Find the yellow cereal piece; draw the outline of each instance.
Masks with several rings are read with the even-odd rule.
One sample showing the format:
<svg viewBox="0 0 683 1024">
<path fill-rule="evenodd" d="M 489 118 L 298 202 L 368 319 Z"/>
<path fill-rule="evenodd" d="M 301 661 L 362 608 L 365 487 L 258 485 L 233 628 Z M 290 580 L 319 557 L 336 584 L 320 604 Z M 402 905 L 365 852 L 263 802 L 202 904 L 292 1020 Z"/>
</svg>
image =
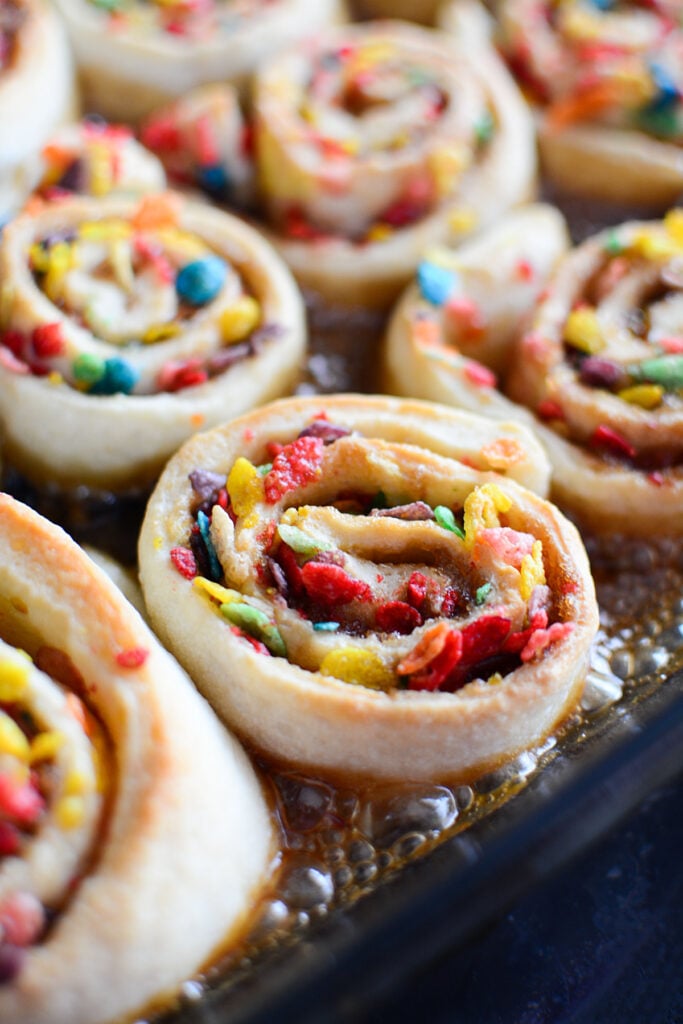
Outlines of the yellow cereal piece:
<svg viewBox="0 0 683 1024">
<path fill-rule="evenodd" d="M 51 301 L 55 301 L 60 297 L 65 276 L 71 268 L 77 265 L 77 258 L 76 247 L 66 242 L 59 242 L 48 250 L 48 262 L 45 279 L 43 285 L 45 293 Z"/>
<path fill-rule="evenodd" d="M 495 686 L 500 685 L 503 681 L 503 676 L 498 671 L 490 676 L 487 680 L 487 684 L 490 686 Z"/>
<path fill-rule="evenodd" d="M 369 229 L 367 233 L 367 240 L 371 242 L 381 242 L 386 240 L 393 235 L 394 230 L 390 225 L 378 222 Z"/>
<path fill-rule="evenodd" d="M 227 478 L 227 489 L 233 510 L 238 517 L 245 517 L 244 525 L 248 527 L 256 524 L 257 518 L 254 513 L 255 506 L 264 501 L 264 488 L 263 481 L 255 466 L 247 458 L 239 457 L 233 466 Z"/>
<path fill-rule="evenodd" d="M 67 773 L 64 781 L 63 790 L 64 796 L 81 796 L 92 789 L 92 783 L 90 778 L 77 769 L 70 769 Z"/>
<path fill-rule="evenodd" d="M 55 730 L 50 730 L 38 734 L 31 742 L 29 760 L 32 765 L 41 761 L 53 760 L 56 754 L 63 744 L 65 739 L 63 734 Z"/>
<path fill-rule="evenodd" d="M 464 504 L 464 520 L 465 544 L 469 549 L 473 546 L 479 529 L 494 528 L 500 526 L 498 513 L 509 511 L 512 506 L 512 501 L 496 484 L 488 483 L 474 489 L 467 497 Z"/>
<path fill-rule="evenodd" d="M 462 145 L 456 144 L 436 148 L 428 156 L 428 166 L 436 187 L 437 195 L 442 198 L 448 195 L 453 191 L 458 180 L 471 161 L 469 153 Z"/>
<path fill-rule="evenodd" d="M 573 42 L 586 42 L 600 39 L 602 29 L 602 15 L 594 15 L 584 9 L 564 6 L 561 10 L 561 32 Z"/>
<path fill-rule="evenodd" d="M 604 350 L 606 344 L 596 312 L 590 308 L 580 308 L 571 312 L 566 320 L 563 337 L 566 342 L 581 351 L 591 354 L 595 354 Z"/>
<path fill-rule="evenodd" d="M 90 178 L 90 190 L 93 196 L 100 197 L 108 194 L 114 185 L 112 170 L 112 164 L 110 152 L 106 145 L 98 141 L 91 141 L 88 147 Z"/>
<path fill-rule="evenodd" d="M 29 742 L 22 730 L 11 717 L 4 712 L 0 712 L 0 754 L 8 755 L 17 758 L 20 762 L 28 763 L 30 755 L 30 747 Z"/>
<path fill-rule="evenodd" d="M 241 341 L 247 337 L 257 326 L 261 318 L 261 305 L 251 296 L 243 295 L 221 313 L 219 325 L 222 340 L 226 345 Z"/>
<path fill-rule="evenodd" d="M 663 221 L 666 232 L 679 244 L 683 245 L 683 209 L 679 208 L 671 209 L 665 216 Z"/>
<path fill-rule="evenodd" d="M 617 66 L 613 73 L 613 80 L 620 85 L 623 95 L 623 101 L 626 106 L 641 107 L 652 101 L 657 96 L 657 88 L 652 78 L 640 61 L 637 60 L 631 63 L 625 63 L 622 67 Z"/>
<path fill-rule="evenodd" d="M 463 208 L 456 208 L 448 214 L 448 225 L 450 230 L 458 235 L 472 230 L 477 226 L 478 220 L 478 216 L 474 210 Z"/>
<path fill-rule="evenodd" d="M 63 375 L 58 371 L 53 370 L 48 373 L 47 378 L 48 383 L 53 386 L 58 386 L 62 384 L 64 380 Z"/>
<path fill-rule="evenodd" d="M 143 344 L 154 344 L 168 339 L 177 335 L 181 329 L 179 324 L 171 322 L 163 324 L 153 325 L 143 334 L 142 338 Z"/>
<path fill-rule="evenodd" d="M 392 670 L 386 666 L 378 654 L 374 652 L 352 647 L 345 647 L 330 651 L 325 656 L 320 667 L 321 674 L 334 677 L 348 683 L 352 683 L 376 690 L 385 690 L 395 685 L 396 679 Z"/>
<path fill-rule="evenodd" d="M 80 827 L 83 823 L 85 816 L 85 806 L 82 797 L 73 795 L 75 796 L 65 796 L 58 800 L 55 806 L 55 817 L 58 824 L 62 829 L 67 830 Z"/>
<path fill-rule="evenodd" d="M 159 226 L 155 232 L 156 237 L 163 246 L 179 256 L 184 261 L 189 261 L 206 256 L 209 251 L 208 247 L 196 235 L 173 226 Z"/>
<path fill-rule="evenodd" d="M 24 694 L 27 688 L 29 680 L 29 665 L 25 660 L 20 662 L 13 658 L 3 658 L 0 662 L 0 701 L 7 703 L 18 701 Z"/>
<path fill-rule="evenodd" d="M 618 397 L 630 404 L 649 410 L 657 408 L 661 403 L 664 392 L 664 390 L 661 386 L 653 384 L 641 384 L 625 388 L 618 392 Z"/>
<path fill-rule="evenodd" d="M 46 273 L 49 267 L 49 250 L 36 243 L 30 245 L 29 254 L 30 262 L 33 269 L 40 273 Z"/>
<path fill-rule="evenodd" d="M 127 239 L 112 239 L 109 248 L 109 255 L 115 278 L 118 283 L 124 291 L 129 292 L 133 290 L 135 279 L 132 262 L 132 256 L 130 244 Z"/>
<path fill-rule="evenodd" d="M 162 550 L 164 544 L 163 539 L 161 536 L 158 535 L 154 537 L 153 542 L 154 549 L 158 551 Z"/>
<path fill-rule="evenodd" d="M 633 252 L 649 260 L 656 261 L 662 261 L 683 255 L 683 241 L 679 241 L 668 229 L 663 231 L 658 227 L 644 228 L 636 232 L 631 240 L 629 248 Z"/>
<path fill-rule="evenodd" d="M 354 76 L 371 69 L 376 65 L 388 62 L 397 55 L 396 47 L 388 42 L 379 41 L 375 42 L 368 42 L 359 46 L 355 53 L 351 55 L 348 68 L 350 76 Z"/>
<path fill-rule="evenodd" d="M 78 237 L 85 241 L 99 241 L 110 242 L 116 239 L 130 239 L 133 234 L 133 227 L 124 220 L 117 218 L 111 218 L 100 221 L 87 221 L 82 223 L 78 230 Z"/>
<path fill-rule="evenodd" d="M 206 594 L 212 599 L 220 604 L 226 604 L 244 601 L 243 595 L 239 592 L 221 585 L 206 578 L 197 576 L 193 582 L 193 586 L 198 590 Z"/>
<path fill-rule="evenodd" d="M 544 585 L 546 581 L 543 557 L 542 541 L 536 540 L 533 545 L 531 553 L 523 558 L 520 569 L 520 582 L 519 589 L 523 600 L 528 601 L 535 587 Z"/>
</svg>

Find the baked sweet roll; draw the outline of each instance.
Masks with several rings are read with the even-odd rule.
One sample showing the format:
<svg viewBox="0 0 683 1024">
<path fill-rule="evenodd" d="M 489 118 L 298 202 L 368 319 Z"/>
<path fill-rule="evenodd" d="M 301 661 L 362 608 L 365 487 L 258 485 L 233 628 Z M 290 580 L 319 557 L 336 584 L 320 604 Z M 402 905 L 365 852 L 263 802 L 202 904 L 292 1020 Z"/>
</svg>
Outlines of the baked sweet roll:
<svg viewBox="0 0 683 1024">
<path fill-rule="evenodd" d="M 111 125 L 99 118 L 87 118 L 82 121 L 65 125 L 52 135 L 41 150 L 41 169 L 40 178 L 33 192 L 40 197 L 52 201 L 73 193 L 101 197 L 114 193 L 133 194 L 162 191 L 166 186 L 166 176 L 161 161 L 136 140 L 128 126 Z"/>
<path fill-rule="evenodd" d="M 500 43 L 512 69 L 537 108 L 541 157 L 544 170 L 562 189 L 606 200 L 666 207 L 675 201 L 683 190 L 683 36 L 680 0 L 610 0 L 606 3 L 583 0 L 502 0 L 500 7 Z"/>
<path fill-rule="evenodd" d="M 539 445 L 522 426 L 494 422 L 426 403 L 361 395 L 284 400 L 191 439 L 168 464 L 150 501 L 140 539 L 141 579 L 151 622 L 216 709 L 249 743 L 273 758 L 322 773 L 404 780 L 469 777 L 538 742 L 572 710 L 580 694 L 597 617 L 592 579 L 578 532 L 555 508 L 522 484 L 544 490 L 548 468 Z"/>
<path fill-rule="evenodd" d="M 79 71 L 85 107 L 116 121 L 137 122 L 163 103 L 201 85 L 214 82 L 230 82 L 244 92 L 257 66 L 280 48 L 296 43 L 332 23 L 344 20 L 344 0 L 200 0 L 174 0 L 150 3 L 138 0 L 56 0 L 66 22 Z"/>
<path fill-rule="evenodd" d="M 514 348 L 551 276 L 570 244 L 566 223 L 559 211 L 549 205 L 537 204 L 515 210 L 457 250 L 435 249 L 419 265 L 415 281 L 407 288 L 393 312 L 387 331 L 384 354 L 384 380 L 389 392 L 433 400 L 489 415 L 518 418 L 521 412 L 495 387 L 510 365 Z"/>
<path fill-rule="evenodd" d="M 121 492 L 149 485 L 167 458 L 191 433 L 286 392 L 297 377 L 305 343 L 303 303 L 290 274 L 275 252 L 252 228 L 236 218 L 169 193 L 145 195 L 142 199 L 72 197 L 18 217 L 6 230 L 0 253 L 0 278 L 4 281 L 0 359 L 0 414 L 5 448 L 11 463 L 32 481 L 69 487 L 82 484 Z"/>
<path fill-rule="evenodd" d="M 256 178 L 252 154 L 252 131 L 248 120 L 244 115 L 235 89 L 226 85 L 214 84 L 201 87 L 153 112 L 140 127 L 140 139 L 144 146 L 160 159 L 173 184 L 199 189 L 215 202 L 226 203 L 231 207 L 245 210 L 254 205 Z"/>
<path fill-rule="evenodd" d="M 547 209 L 533 214 L 539 234 L 536 240 L 530 226 L 508 236 L 508 250 L 497 232 L 472 244 L 468 257 L 480 245 L 477 261 L 422 262 L 417 285 L 410 288 L 397 307 L 389 327 L 385 358 L 388 383 L 397 392 L 441 401 L 498 418 L 515 418 L 530 425 L 548 452 L 553 468 L 552 497 L 594 531 L 645 534 L 651 531 L 681 533 L 683 485 L 683 211 L 674 210 L 658 223 L 629 223 L 600 233 L 560 258 L 564 240 L 558 215 Z M 497 375 L 490 368 L 496 353 L 487 348 L 488 331 L 496 327 L 488 303 L 503 314 L 502 331 L 513 344 Z M 549 258 L 537 286 L 525 280 L 533 264 L 516 258 L 526 243 L 538 254 L 542 238 Z M 508 318 L 516 303 L 526 316 L 526 328 L 515 338 L 525 319 Z M 548 283 L 546 274 L 559 259 L 555 273 Z M 556 238 L 548 233 L 554 218 Z"/>
<path fill-rule="evenodd" d="M 319 34 L 310 45 L 282 53 L 261 68 L 255 82 L 255 151 L 262 202 L 278 248 L 300 282 L 332 301 L 377 306 L 389 304 L 412 274 L 423 251 L 434 244 L 457 243 L 531 195 L 535 181 L 535 147 L 531 117 L 513 81 L 491 48 L 478 48 L 475 58 L 445 33 L 399 22 L 376 22 Z"/>
<path fill-rule="evenodd" d="M 129 1017 L 157 1000 L 170 1000 L 182 983 L 224 945 L 238 940 L 268 878 L 276 843 L 263 794 L 247 758 L 116 588 L 64 532 L 6 495 L 0 495 L 0 956 L 0 1019 L 25 1024 L 100 1024 Z"/>
<path fill-rule="evenodd" d="M 659 223 L 628 223 L 602 233 L 582 244 L 564 259 L 522 342 L 507 382 L 509 396 L 529 407 L 546 426 L 542 437 L 553 464 L 553 491 L 557 500 L 598 530 L 641 534 L 683 531 L 683 242 L 683 210 L 673 210 Z"/>
<path fill-rule="evenodd" d="M 0 224 L 16 211 L 34 186 L 38 176 L 38 159 L 41 148 L 58 125 L 75 115 L 74 72 L 65 33 L 52 8 L 41 0 L 0 0 Z"/>
</svg>

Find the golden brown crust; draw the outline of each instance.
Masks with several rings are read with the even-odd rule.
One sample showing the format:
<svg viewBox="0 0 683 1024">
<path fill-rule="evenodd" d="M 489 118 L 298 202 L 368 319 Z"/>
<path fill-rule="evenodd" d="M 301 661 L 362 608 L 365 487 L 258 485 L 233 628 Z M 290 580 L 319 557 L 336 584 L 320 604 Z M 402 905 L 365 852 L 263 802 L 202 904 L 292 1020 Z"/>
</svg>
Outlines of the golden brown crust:
<svg viewBox="0 0 683 1024">
<path fill-rule="evenodd" d="M 243 754 L 196 695 L 185 677 L 109 580 L 63 532 L 7 496 L 0 496 L 0 630 L 7 643 L 19 644 L 47 668 L 67 660 L 70 676 L 84 679 L 83 698 L 102 724 L 115 755 L 107 779 L 110 804 L 104 830 L 95 828 L 95 858 L 75 892 L 69 898 L 45 940 L 29 948 L 19 977 L 0 991 L 0 1019 L 36 1024 L 107 1022 L 132 1012 L 157 995 L 170 993 L 223 943 L 239 934 L 268 869 L 272 840 L 271 826 L 259 786 Z M 125 667 L 127 651 L 145 652 L 141 664 Z"/>
</svg>

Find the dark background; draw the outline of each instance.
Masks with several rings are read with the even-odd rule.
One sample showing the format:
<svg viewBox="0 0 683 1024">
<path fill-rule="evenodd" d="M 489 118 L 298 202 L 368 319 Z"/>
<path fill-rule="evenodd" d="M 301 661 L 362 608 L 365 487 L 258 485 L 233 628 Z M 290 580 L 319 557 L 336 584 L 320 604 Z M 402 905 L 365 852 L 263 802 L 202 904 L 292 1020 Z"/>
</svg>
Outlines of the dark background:
<svg viewBox="0 0 683 1024">
<path fill-rule="evenodd" d="M 587 1024 L 683 1024 L 683 778 L 657 790 L 620 825 L 515 904 L 511 911 L 456 953 L 443 956 L 356 1020 L 361 1024 L 376 1022 L 399 1024 Z"/>
</svg>

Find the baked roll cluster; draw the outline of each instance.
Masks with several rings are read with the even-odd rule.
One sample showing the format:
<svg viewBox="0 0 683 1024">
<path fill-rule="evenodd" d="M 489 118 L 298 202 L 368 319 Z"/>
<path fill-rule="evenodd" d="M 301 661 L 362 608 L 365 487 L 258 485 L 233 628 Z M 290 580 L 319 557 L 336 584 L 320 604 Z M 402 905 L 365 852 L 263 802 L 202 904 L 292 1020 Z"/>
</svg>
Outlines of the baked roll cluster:
<svg viewBox="0 0 683 1024">
<path fill-rule="evenodd" d="M 66 35 L 53 9 L 41 0 L 3 0 L 0 4 L 0 225 L 16 211 L 37 181 L 39 173 L 39 151 L 56 127 L 75 114 L 74 76 Z"/>
<path fill-rule="evenodd" d="M 258 782 L 243 752 L 217 721 L 172 658 L 164 651 L 114 585 L 61 530 L 5 495 L 0 495 L 0 919 L 0 1019 L 28 1024 L 96 1024 L 129 1018 L 158 998 L 167 999 L 223 945 L 238 939 L 268 877 L 274 846 L 273 828 Z"/>
<path fill-rule="evenodd" d="M 545 172 L 564 189 L 605 200 L 649 204 L 663 209 L 675 201 L 683 189 L 683 36 L 678 0 L 625 0 L 595 3 L 590 0 L 503 0 L 499 6 L 501 45 L 513 70 L 537 108 L 541 155 Z"/>
<path fill-rule="evenodd" d="M 271 756 L 320 772 L 402 780 L 468 777 L 537 742 L 570 712 L 581 690 L 597 618 L 592 579 L 579 535 L 555 508 L 523 485 L 545 489 L 548 469 L 539 445 L 525 429 L 418 402 L 357 396 L 282 400 L 189 441 L 168 464 L 150 501 L 140 539 L 141 579 L 153 627 L 183 662 L 219 714 L 245 739 Z"/>
<path fill-rule="evenodd" d="M 166 3 L 147 3 L 142 0 L 59 0 L 58 7 L 66 22 L 79 71 L 85 107 L 111 119 L 137 122 L 161 104 L 209 82 L 229 82 L 243 91 L 258 65 L 280 48 L 303 40 L 328 24 L 344 18 L 343 4 L 337 0 L 210 0 L 193 3 L 177 0 Z"/>
<path fill-rule="evenodd" d="M 289 272 L 267 243 L 243 221 L 168 192 L 135 199 L 109 196 L 102 198 L 73 197 L 26 212 L 6 228 L 0 252 L 0 276 L 3 282 L 2 329 L 0 352 L 0 413 L 5 449 L 11 462 L 32 480 L 69 487 L 78 484 L 123 491 L 149 484 L 170 454 L 193 432 L 286 391 L 297 377 L 306 338 L 302 302 Z"/>
<path fill-rule="evenodd" d="M 683 212 L 674 209 L 660 222 L 632 222 L 601 232 L 561 258 L 561 236 L 547 235 L 549 224 L 536 219 L 547 255 L 553 254 L 546 272 L 559 260 L 553 277 L 542 276 L 534 303 L 532 288 L 509 275 L 503 310 L 528 307 L 528 321 L 508 321 L 510 349 L 499 352 L 487 348 L 487 323 L 492 315 L 488 303 L 500 304 L 499 283 L 485 267 L 491 266 L 494 251 L 501 255 L 500 236 L 482 237 L 474 264 L 468 261 L 468 251 L 453 256 L 450 265 L 423 262 L 415 285 L 398 305 L 387 335 L 386 363 L 391 386 L 400 392 L 440 400 L 496 417 L 518 417 L 532 427 L 547 449 L 553 468 L 552 496 L 594 530 L 646 535 L 651 529 L 680 534 L 683 475 L 683 326 L 681 319 L 683 244 Z M 526 229 L 509 237 L 511 254 L 519 254 L 533 236 Z M 472 365 L 471 355 L 478 351 L 483 365 Z M 497 375 L 489 369 L 497 356 L 500 361 Z M 503 274 L 507 260 L 501 259 L 496 265 Z"/>
</svg>

